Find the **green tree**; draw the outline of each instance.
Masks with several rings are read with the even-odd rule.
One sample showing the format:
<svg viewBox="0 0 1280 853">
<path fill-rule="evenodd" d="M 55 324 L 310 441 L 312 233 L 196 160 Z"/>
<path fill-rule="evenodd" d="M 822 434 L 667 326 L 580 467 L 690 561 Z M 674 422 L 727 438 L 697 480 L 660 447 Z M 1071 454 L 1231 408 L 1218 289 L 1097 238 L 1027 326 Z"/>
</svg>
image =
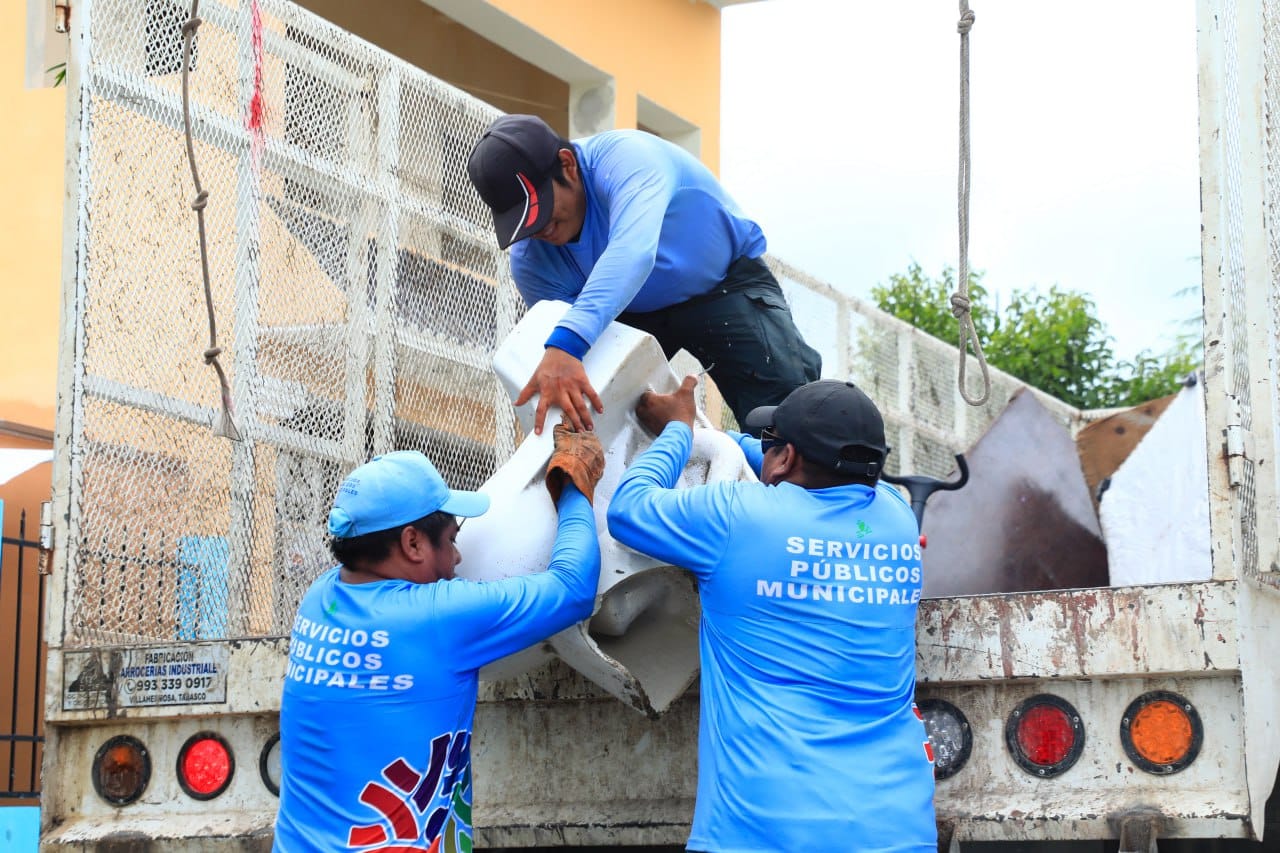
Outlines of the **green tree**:
<svg viewBox="0 0 1280 853">
<path fill-rule="evenodd" d="M 1185 382 L 1187 376 L 1199 370 L 1203 363 L 1202 344 L 1198 341 L 1179 340 L 1174 346 L 1162 354 L 1156 354 L 1149 350 L 1143 350 L 1131 361 L 1121 362 L 1119 374 L 1115 378 L 1110 391 L 1110 405 L 1126 407 L 1139 405 L 1150 400 L 1172 393 Z"/>
<path fill-rule="evenodd" d="M 1074 406 L 1087 409 L 1134 405 L 1175 392 L 1185 377 L 1199 366 L 1198 336 L 1183 336 L 1171 351 L 1158 355 L 1145 350 L 1132 361 L 1116 361 L 1110 336 L 1096 314 L 1096 304 L 1089 296 L 1054 285 L 1046 294 L 1032 289 L 1014 291 L 1003 312 L 990 307 L 980 271 L 971 273 L 969 295 L 974 324 L 990 364 Z M 873 287 L 872 297 L 881 309 L 942 340 L 955 344 L 958 336 L 957 323 L 950 311 L 950 296 L 955 290 L 955 272 L 947 267 L 936 279 L 928 277 L 914 261 L 904 274 L 891 276 L 887 283 Z"/>
<path fill-rule="evenodd" d="M 1133 406 L 1170 393 L 1185 382 L 1187 376 L 1199 370 L 1203 364 L 1203 317 L 1198 311 L 1179 323 L 1182 329 L 1176 336 L 1173 345 L 1163 353 L 1157 354 L 1144 349 L 1131 361 L 1122 362 L 1117 380 L 1113 388 L 1114 406 Z M 1199 297 L 1199 287 L 1191 286 L 1174 293 L 1176 298 Z M 1200 260 L 1197 256 L 1188 260 Z"/>
<path fill-rule="evenodd" d="M 1096 315 L 1096 306 L 1088 296 L 1055 286 L 1046 295 L 1033 290 L 1013 291 L 1008 307 L 997 317 L 984 348 L 992 364 L 1055 397 L 1080 408 L 1100 408 L 1108 405 L 1109 382 L 1115 363 L 1110 337 Z"/>
<path fill-rule="evenodd" d="M 872 287 L 872 296 L 880 309 L 941 340 L 955 342 L 958 338 L 958 326 L 950 307 L 950 297 L 956 290 L 956 273 L 951 267 L 945 268 L 937 279 L 932 279 L 925 274 L 918 263 L 912 262 L 905 273 L 892 275 L 887 284 Z M 983 343 L 990 337 L 992 313 L 986 304 L 987 292 L 981 282 L 983 272 L 971 271 L 969 279 L 969 295 L 975 327 Z"/>
</svg>

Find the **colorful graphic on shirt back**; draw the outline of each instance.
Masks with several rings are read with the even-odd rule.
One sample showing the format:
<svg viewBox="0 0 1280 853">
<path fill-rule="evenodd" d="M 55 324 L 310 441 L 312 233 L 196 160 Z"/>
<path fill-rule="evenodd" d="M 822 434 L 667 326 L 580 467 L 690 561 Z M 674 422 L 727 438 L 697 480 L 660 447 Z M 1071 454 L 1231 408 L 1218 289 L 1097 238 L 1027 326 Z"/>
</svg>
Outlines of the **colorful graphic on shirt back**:
<svg viewBox="0 0 1280 853">
<path fill-rule="evenodd" d="M 365 825 L 352 825 L 347 844 L 353 849 L 382 853 L 407 853 L 412 850 L 433 853 L 471 853 L 473 846 L 471 819 L 471 801 L 470 732 L 437 735 L 432 742 L 430 764 L 425 772 L 419 772 L 401 756 L 382 769 L 382 781 L 371 781 L 362 789 L 359 800 L 379 814 L 380 819 Z"/>
</svg>

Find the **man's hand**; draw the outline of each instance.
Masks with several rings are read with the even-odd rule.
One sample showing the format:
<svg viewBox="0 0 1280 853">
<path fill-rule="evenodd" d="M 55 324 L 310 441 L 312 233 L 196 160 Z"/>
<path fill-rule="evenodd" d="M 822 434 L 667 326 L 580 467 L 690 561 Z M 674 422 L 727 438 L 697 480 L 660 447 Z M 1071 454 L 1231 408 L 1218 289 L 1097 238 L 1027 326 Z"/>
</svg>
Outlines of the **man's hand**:
<svg viewBox="0 0 1280 853">
<path fill-rule="evenodd" d="M 572 431 L 563 420 L 553 430 L 554 450 L 548 464 L 545 482 L 554 504 L 558 505 L 559 498 L 566 480 L 572 481 L 589 501 L 593 502 L 594 490 L 604 472 L 605 462 L 603 448 L 595 433 Z"/>
<path fill-rule="evenodd" d="M 601 399 L 591 385 L 581 361 L 568 353 L 555 347 L 547 347 L 537 369 L 516 400 L 515 406 L 525 405 L 536 392 L 539 396 L 535 417 L 534 431 L 538 436 L 542 433 L 548 408 L 553 405 L 560 407 L 574 430 L 580 432 L 593 429 L 594 425 L 591 416 L 592 406 L 597 413 L 603 413 L 604 409 Z"/>
<path fill-rule="evenodd" d="M 693 392 L 698 380 L 695 376 L 686 376 L 678 390 L 671 394 L 662 395 L 648 390 L 641 397 L 636 407 L 637 417 L 646 428 L 655 435 L 660 435 L 668 423 L 679 421 L 684 423 L 692 428 L 696 412 L 696 405 Z"/>
</svg>

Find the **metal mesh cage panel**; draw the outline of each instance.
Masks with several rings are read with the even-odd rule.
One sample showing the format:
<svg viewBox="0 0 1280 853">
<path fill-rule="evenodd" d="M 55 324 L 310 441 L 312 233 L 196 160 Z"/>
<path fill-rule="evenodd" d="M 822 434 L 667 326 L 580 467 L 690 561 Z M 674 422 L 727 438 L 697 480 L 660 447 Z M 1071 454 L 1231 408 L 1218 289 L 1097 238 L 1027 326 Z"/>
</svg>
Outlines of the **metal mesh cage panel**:
<svg viewBox="0 0 1280 853">
<path fill-rule="evenodd" d="M 1273 0 L 1266 0 L 1263 5 L 1264 67 L 1265 80 L 1264 103 L 1266 174 L 1265 211 L 1269 278 L 1267 292 L 1269 332 L 1266 342 L 1266 363 L 1280 366 L 1280 4 Z M 1270 392 L 1272 434 L 1270 438 L 1270 448 L 1280 448 L 1280 392 L 1273 378 L 1268 384 Z M 1272 495 L 1280 494 L 1280 471 L 1273 464 L 1268 487 Z M 1250 510 L 1256 512 L 1256 506 Z"/>
<path fill-rule="evenodd" d="M 470 189 L 463 166 L 470 143 L 498 112 L 285 2 L 204 3 L 189 70 L 195 158 L 210 199 L 206 212 L 212 302 L 243 441 L 220 439 L 210 428 L 220 411 L 216 375 L 202 362 L 209 335 L 182 122 L 182 28 L 190 7 L 168 0 L 97 0 L 78 9 L 86 28 L 87 61 L 81 66 L 78 196 L 81 231 L 77 286 L 81 310 L 76 336 L 73 504 L 73 567 L 64 634 L 68 646 L 284 634 L 306 584 L 330 563 L 322 523 L 341 476 L 372 454 L 400 447 L 426 450 L 449 479 L 463 488 L 480 485 L 516 445 L 516 421 L 488 365 L 495 343 L 507 334 L 522 310 L 490 233 L 488 213 Z"/>
<path fill-rule="evenodd" d="M 841 350 L 839 321 L 842 306 L 839 294 L 828 286 L 821 284 L 780 262 L 774 261 L 770 266 L 778 280 L 790 307 L 797 327 L 805 339 L 821 356 L 823 379 L 843 375 L 847 359 Z"/>
<path fill-rule="evenodd" d="M 373 454 L 399 448 L 423 449 L 458 488 L 476 488 L 511 455 L 520 437 L 511 407 L 489 365 L 493 351 L 524 310 L 492 237 L 490 216 L 466 179 L 465 155 L 497 111 L 282 0 L 238 4 L 205 2 L 190 69 L 195 156 L 211 200 L 206 211 L 213 305 L 243 441 L 221 439 L 211 428 L 220 412 L 216 375 L 202 362 L 208 331 L 181 110 L 182 27 L 188 6 L 171 0 L 88 0 L 76 8 L 87 34 L 79 79 L 76 305 L 72 401 L 71 513 L 65 646 L 281 635 L 286 632 L 306 585 L 331 563 L 322 523 L 342 476 Z M 773 259 L 802 332 L 823 355 L 827 377 L 847 376 L 862 384 L 885 411 L 891 445 L 890 469 L 941 475 L 999 413 L 1019 383 L 996 371 L 992 405 L 970 410 L 955 393 L 955 350 Z M 1074 412 L 1045 399 L 1067 424 Z"/>
<path fill-rule="evenodd" d="M 1226 324 L 1230 342 L 1230 393 L 1235 401 L 1242 429 L 1249 430 L 1252 422 L 1252 405 L 1249 376 L 1245 258 L 1246 225 L 1244 213 L 1240 108 L 1242 82 L 1237 28 L 1240 24 L 1234 4 L 1227 4 L 1223 11 L 1223 28 L 1226 33 L 1223 94 L 1225 104 L 1222 148 L 1223 152 L 1223 280 L 1226 293 Z M 1242 573 L 1252 574 L 1257 572 L 1256 506 L 1255 502 L 1256 488 L 1253 460 L 1242 459 L 1243 471 L 1242 483 L 1237 493 L 1240 540 L 1239 568 Z"/>
<path fill-rule="evenodd" d="M 918 423 L 941 430 L 948 430 L 954 426 L 954 401 L 956 382 L 953 372 L 956 368 L 955 352 L 947 353 L 940 348 L 923 345 L 915 348 L 910 364 L 910 385 Z"/>
<path fill-rule="evenodd" d="M 891 324 L 877 323 L 874 316 L 862 311 L 853 311 L 849 324 L 850 332 L 848 346 L 851 369 L 849 378 L 865 390 L 877 403 L 887 418 L 907 405 L 909 401 L 899 366 L 904 363 L 902 350 L 910 346 L 910 340 Z"/>
</svg>

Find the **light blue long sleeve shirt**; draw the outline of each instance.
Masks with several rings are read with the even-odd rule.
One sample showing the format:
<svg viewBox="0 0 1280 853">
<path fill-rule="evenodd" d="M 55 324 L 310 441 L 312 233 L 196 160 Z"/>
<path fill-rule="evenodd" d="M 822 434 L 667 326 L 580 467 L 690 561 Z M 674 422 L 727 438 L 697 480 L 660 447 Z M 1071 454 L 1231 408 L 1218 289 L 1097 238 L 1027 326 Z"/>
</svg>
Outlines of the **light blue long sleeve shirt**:
<svg viewBox="0 0 1280 853">
<path fill-rule="evenodd" d="M 423 585 L 397 579 L 350 585 L 341 581 L 337 566 L 319 577 L 305 594 L 292 629 L 280 718 L 282 782 L 273 850 L 283 853 L 409 846 L 415 849 L 468 850 L 472 847 L 471 741 L 480 667 L 531 645 L 590 616 L 598 583 L 600 554 L 592 507 L 576 488 L 567 484 L 560 499 L 558 533 L 547 571 L 485 583 L 453 578 Z"/>
<path fill-rule="evenodd" d="M 604 330 L 622 311 L 649 312 L 707 293 L 724 278 L 730 265 L 740 257 L 757 258 L 766 251 L 766 241 L 757 223 L 745 217 L 708 168 L 685 150 L 650 133 L 619 129 L 574 142 L 587 199 L 585 221 L 578 241 L 560 247 L 531 238 L 512 245 L 510 252 L 511 270 L 517 287 L 529 306 L 540 300 L 560 300 L 573 303 L 551 340 L 580 358 Z"/>
<path fill-rule="evenodd" d="M 692 431 L 675 422 L 627 469 L 610 503 L 609 532 L 623 544 L 694 573 L 703 607 L 700 628 L 701 682 L 697 799 L 688 849 L 706 851 L 853 850 L 935 852 L 932 763 L 925 727 L 915 705 L 915 617 L 923 583 L 918 528 L 907 502 L 891 487 L 851 485 L 811 490 L 792 484 L 725 482 L 674 490 L 692 448 Z M 761 460 L 758 439 L 734 436 L 758 472 Z"/>
</svg>

